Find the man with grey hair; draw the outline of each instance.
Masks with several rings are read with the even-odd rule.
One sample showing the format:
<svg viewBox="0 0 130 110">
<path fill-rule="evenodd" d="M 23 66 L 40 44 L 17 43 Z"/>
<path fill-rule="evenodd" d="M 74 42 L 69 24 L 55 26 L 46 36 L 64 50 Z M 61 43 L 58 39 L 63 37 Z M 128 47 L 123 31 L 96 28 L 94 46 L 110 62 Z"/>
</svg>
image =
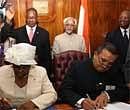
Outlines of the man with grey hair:
<svg viewBox="0 0 130 110">
<path fill-rule="evenodd" d="M 61 34 L 56 36 L 53 44 L 53 54 L 57 54 L 65 51 L 71 50 L 75 50 L 79 51 L 86 52 L 86 48 L 85 43 L 83 36 L 81 36 L 77 34 L 74 33 L 75 28 L 77 24 L 77 20 L 75 18 L 71 17 L 68 17 L 64 19 L 64 28 L 65 32 Z"/>
</svg>

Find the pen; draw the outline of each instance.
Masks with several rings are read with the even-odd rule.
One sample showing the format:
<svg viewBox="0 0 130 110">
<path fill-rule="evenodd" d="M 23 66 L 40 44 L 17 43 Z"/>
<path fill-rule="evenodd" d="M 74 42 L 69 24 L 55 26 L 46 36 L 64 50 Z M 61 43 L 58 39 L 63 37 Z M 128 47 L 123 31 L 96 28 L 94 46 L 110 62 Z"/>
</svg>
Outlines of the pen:
<svg viewBox="0 0 130 110">
<path fill-rule="evenodd" d="M 89 100 L 91 100 L 91 98 L 88 93 L 86 95 Z M 91 110 L 97 110 L 96 107 L 93 109 Z"/>
<path fill-rule="evenodd" d="M 86 94 L 87 98 L 90 99 L 92 98 L 88 95 L 90 94 Z"/>
</svg>

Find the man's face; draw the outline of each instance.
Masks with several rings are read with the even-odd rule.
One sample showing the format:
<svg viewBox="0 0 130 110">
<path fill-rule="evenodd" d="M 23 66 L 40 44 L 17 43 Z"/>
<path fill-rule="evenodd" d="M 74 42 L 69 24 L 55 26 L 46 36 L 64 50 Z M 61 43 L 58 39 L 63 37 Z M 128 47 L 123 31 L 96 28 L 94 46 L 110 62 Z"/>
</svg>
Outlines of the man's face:
<svg viewBox="0 0 130 110">
<path fill-rule="evenodd" d="M 65 32 L 70 35 L 71 34 L 73 33 L 74 27 L 75 27 L 74 22 L 73 20 L 69 20 L 64 26 Z"/>
<path fill-rule="evenodd" d="M 96 70 L 100 72 L 104 72 L 110 69 L 112 65 L 117 58 L 119 56 L 115 55 L 114 55 L 106 49 L 104 49 L 99 53 L 95 52 L 94 55 L 93 60 L 93 64 Z"/>
<path fill-rule="evenodd" d="M 26 21 L 28 26 L 33 27 L 37 24 L 37 15 L 35 11 L 31 10 L 28 12 L 27 13 Z"/>
<path fill-rule="evenodd" d="M 129 13 L 127 11 L 123 11 L 119 17 L 119 23 L 120 27 L 124 28 L 125 29 L 129 27 Z"/>
</svg>

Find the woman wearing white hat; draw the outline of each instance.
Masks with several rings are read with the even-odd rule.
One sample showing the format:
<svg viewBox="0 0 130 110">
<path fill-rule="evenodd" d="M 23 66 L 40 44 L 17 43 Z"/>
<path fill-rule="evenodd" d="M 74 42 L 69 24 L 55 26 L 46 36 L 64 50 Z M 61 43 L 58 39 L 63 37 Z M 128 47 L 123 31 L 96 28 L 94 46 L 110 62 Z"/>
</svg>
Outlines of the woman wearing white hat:
<svg viewBox="0 0 130 110">
<path fill-rule="evenodd" d="M 1 102 L 4 102 L 5 105 L 15 105 L 17 108 L 17 110 L 27 110 L 44 109 L 48 107 L 53 104 L 56 100 L 57 99 L 57 95 L 51 83 L 48 78 L 45 68 L 38 66 L 35 65 L 36 63 L 35 59 L 34 61 L 36 47 L 29 44 L 24 43 L 20 43 L 14 45 L 6 51 L 5 56 L 5 61 L 6 61 L 12 64 L 8 65 L 7 65 L 0 67 L 0 95 L 1 99 L 0 101 L 0 105 L 2 105 Z"/>
</svg>

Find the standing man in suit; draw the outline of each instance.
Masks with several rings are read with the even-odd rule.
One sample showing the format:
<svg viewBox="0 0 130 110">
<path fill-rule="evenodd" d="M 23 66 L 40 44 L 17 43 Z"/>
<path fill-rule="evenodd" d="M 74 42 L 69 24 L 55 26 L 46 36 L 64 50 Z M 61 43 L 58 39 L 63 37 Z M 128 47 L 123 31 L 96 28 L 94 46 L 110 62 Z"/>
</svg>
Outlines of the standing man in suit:
<svg viewBox="0 0 130 110">
<path fill-rule="evenodd" d="M 115 30 L 107 34 L 106 39 L 108 41 L 112 43 L 116 46 L 120 53 L 120 57 L 119 57 L 121 65 L 121 67 L 124 63 L 125 65 L 125 61 L 127 53 L 129 41 L 130 36 L 128 35 L 130 35 L 130 31 L 129 27 L 130 23 L 130 18 L 129 11 L 127 10 L 123 10 L 125 11 L 122 11 L 119 17 L 119 28 L 118 28 Z"/>
<path fill-rule="evenodd" d="M 36 46 L 36 59 L 38 63 L 38 65 L 45 67 L 47 70 L 48 75 L 50 78 L 51 70 L 51 57 L 50 46 L 49 35 L 48 31 L 38 26 L 38 19 L 37 21 L 38 15 L 37 10 L 33 8 L 29 8 L 28 10 L 27 8 L 26 17 L 26 24 L 23 26 L 15 30 L 13 35 L 16 40 L 16 43 L 28 43 L 34 46 Z"/>
</svg>

